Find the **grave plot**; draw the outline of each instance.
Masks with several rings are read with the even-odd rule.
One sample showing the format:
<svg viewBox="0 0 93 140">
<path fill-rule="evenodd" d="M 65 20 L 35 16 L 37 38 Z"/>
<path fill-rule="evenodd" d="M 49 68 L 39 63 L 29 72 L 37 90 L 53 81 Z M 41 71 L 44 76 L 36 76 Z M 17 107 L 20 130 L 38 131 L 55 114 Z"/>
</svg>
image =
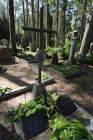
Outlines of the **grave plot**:
<svg viewBox="0 0 93 140">
<path fill-rule="evenodd" d="M 47 101 L 47 105 L 45 102 L 45 100 L 44 96 L 41 96 L 37 98 L 39 99 L 31 100 L 30 102 L 23 104 L 19 104 L 19 105 L 16 109 L 12 109 L 8 118 L 6 118 L 6 121 L 14 122 L 17 134 L 19 134 L 19 138 L 27 140 L 31 138 L 34 140 L 33 136 L 34 136 L 36 140 L 40 140 L 37 138 L 39 137 L 40 139 L 40 135 L 38 136 L 37 135 L 44 131 L 49 127 L 50 134 L 50 138 L 49 135 L 46 140 L 59 139 L 64 137 L 64 140 L 68 139 L 66 138 L 73 139 L 73 138 L 76 140 L 86 139 L 88 139 L 92 140 L 92 137 L 85 127 L 85 126 L 77 119 L 82 117 L 82 115 L 87 115 L 89 119 L 93 117 L 87 113 L 82 109 L 75 105 L 70 99 L 65 99 L 71 102 L 70 103 L 71 105 L 69 109 L 74 108 L 74 110 L 70 112 L 67 116 L 68 116 L 68 119 L 71 118 L 69 122 L 65 117 L 61 116 L 58 109 L 57 110 L 56 103 L 60 104 L 59 103 L 59 100 L 63 100 L 63 101 L 65 100 L 61 98 L 57 95 L 55 93 L 51 95 L 52 94 L 48 93 Z M 65 111 L 67 111 L 66 108 L 66 101 L 65 104 Z M 21 122 L 21 126 L 19 122 L 15 122 L 20 120 Z M 64 108 L 62 108 L 61 111 L 63 110 L 64 112 Z M 44 136 L 46 135 L 42 135 L 44 140 Z M 50 130 L 54 131 L 52 132 L 52 134 Z M 90 129 L 90 125 L 88 125 L 89 127 Z M 73 119 L 74 117 L 74 121 Z M 28 126 L 27 124 L 28 122 Z M 49 122 L 49 126 L 48 124 Z M 21 127 L 22 124 L 22 128 Z M 21 129 L 23 128 L 23 130 Z M 43 133 L 45 134 L 45 132 Z M 67 104 L 68 106 L 68 103 Z M 68 107 L 67 108 L 68 110 Z M 78 118 L 75 118 L 76 117 Z"/>
<path fill-rule="evenodd" d="M 86 72 L 87 71 L 83 70 L 84 69 L 77 65 L 70 65 L 66 63 L 60 63 L 58 64 L 52 64 L 47 66 L 49 70 L 50 69 L 52 71 L 53 71 L 58 74 L 62 76 L 67 79 L 68 78 L 72 78 L 76 77 L 80 75 L 86 74 Z"/>
</svg>

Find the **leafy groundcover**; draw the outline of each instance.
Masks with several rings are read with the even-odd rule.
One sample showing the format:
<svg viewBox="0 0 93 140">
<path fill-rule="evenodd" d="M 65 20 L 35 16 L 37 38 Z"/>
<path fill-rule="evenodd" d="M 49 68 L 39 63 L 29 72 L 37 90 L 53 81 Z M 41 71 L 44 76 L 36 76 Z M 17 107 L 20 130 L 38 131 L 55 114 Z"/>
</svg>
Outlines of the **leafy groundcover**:
<svg viewBox="0 0 93 140">
<path fill-rule="evenodd" d="M 42 110 L 47 117 L 48 119 L 50 129 L 52 129 L 52 134 L 49 140 L 82 140 L 92 140 L 92 138 L 91 136 L 86 129 L 84 125 L 79 121 L 75 119 L 72 120 L 74 121 L 67 121 L 64 117 L 59 114 L 57 110 L 56 103 L 59 97 L 60 96 L 55 93 L 51 95 L 50 93 L 47 93 L 47 99 L 42 95 L 41 95 L 35 99 L 30 100 L 28 103 L 24 104 L 18 104 L 20 105 L 16 108 L 8 108 L 9 110 L 8 116 L 5 120 L 5 122 L 13 122 L 21 120 L 24 117 L 26 117 L 37 112 L 38 111 Z"/>
<path fill-rule="evenodd" d="M 0 96 L 3 95 L 7 94 L 5 93 L 11 91 L 8 87 L 3 88 L 1 87 L 0 87 Z"/>
<path fill-rule="evenodd" d="M 2 70 L 2 65 L 0 65 L 0 70 Z"/>
<path fill-rule="evenodd" d="M 75 65 L 70 65 L 66 63 L 62 63 L 57 65 L 55 64 L 48 65 L 49 68 L 51 68 L 56 71 L 64 75 L 65 78 L 75 77 L 75 76 L 86 73 L 87 72 L 80 67 Z"/>
</svg>

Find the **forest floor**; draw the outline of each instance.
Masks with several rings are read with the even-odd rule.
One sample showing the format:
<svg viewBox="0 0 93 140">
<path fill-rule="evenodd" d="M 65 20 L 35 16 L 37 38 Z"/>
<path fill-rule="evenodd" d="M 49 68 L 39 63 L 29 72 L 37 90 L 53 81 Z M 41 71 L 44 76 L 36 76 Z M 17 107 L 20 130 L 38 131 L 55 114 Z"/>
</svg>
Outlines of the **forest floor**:
<svg viewBox="0 0 93 140">
<path fill-rule="evenodd" d="M 73 101 L 79 105 L 84 109 L 90 113 L 92 116 L 93 114 L 93 66 L 88 65 L 84 65 L 82 66 L 86 71 L 87 73 L 84 75 L 76 77 L 77 78 L 69 79 L 67 80 L 62 77 L 50 72 L 51 71 L 45 71 L 49 74 L 53 77 L 54 77 L 56 82 L 54 84 L 48 85 L 46 87 L 47 91 L 54 93 L 54 92 L 59 94 L 60 95 L 65 95 L 70 97 Z M 6 86 L 12 89 L 14 89 L 18 87 L 28 85 L 26 84 L 35 83 L 36 73 L 34 72 L 29 68 L 21 63 L 14 62 L 16 63 L 2 64 L 8 69 L 5 73 L 1 74 L 0 75 L 0 87 L 4 86 L 4 87 Z M 31 99 L 31 92 L 27 93 L 3 102 L 0 102 L 0 140 L 16 140 L 16 137 L 13 125 L 12 125 L 9 123 L 5 123 L 4 120 L 8 113 L 8 110 L 5 108 L 8 107 L 12 106 L 16 107 L 20 102 L 23 103 Z"/>
</svg>

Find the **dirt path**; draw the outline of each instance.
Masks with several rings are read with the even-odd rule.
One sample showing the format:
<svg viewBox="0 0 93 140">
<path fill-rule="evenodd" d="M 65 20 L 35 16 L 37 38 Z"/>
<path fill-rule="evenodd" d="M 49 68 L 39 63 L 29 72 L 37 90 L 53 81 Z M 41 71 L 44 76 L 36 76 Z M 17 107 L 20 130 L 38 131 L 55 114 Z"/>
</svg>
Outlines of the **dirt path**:
<svg viewBox="0 0 93 140">
<path fill-rule="evenodd" d="M 17 88 L 18 87 L 25 86 L 29 84 L 34 83 L 37 75 L 32 69 L 21 63 L 15 62 L 11 62 L 9 63 L 3 63 L 2 65 L 7 68 L 7 71 L 2 74 L 0 74 L 0 87 L 7 87 L 13 89 Z"/>
</svg>

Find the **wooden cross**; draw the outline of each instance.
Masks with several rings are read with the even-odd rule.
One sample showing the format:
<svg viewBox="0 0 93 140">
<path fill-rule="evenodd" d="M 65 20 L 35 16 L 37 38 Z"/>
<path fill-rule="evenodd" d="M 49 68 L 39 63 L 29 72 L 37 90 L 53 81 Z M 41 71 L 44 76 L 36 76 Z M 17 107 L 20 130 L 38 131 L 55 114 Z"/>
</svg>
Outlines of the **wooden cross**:
<svg viewBox="0 0 93 140">
<path fill-rule="evenodd" d="M 44 39 L 43 33 L 52 33 L 57 34 L 57 31 L 49 29 L 43 29 L 43 8 L 45 7 L 41 7 L 40 10 L 40 28 L 31 28 L 22 26 L 22 29 L 26 31 L 33 31 L 40 32 L 40 38 L 39 51 L 39 55 L 41 53 L 43 41 Z M 44 61 L 39 61 L 39 65 L 38 76 L 38 83 L 41 83 L 41 72 L 42 62 Z M 42 52 L 42 56 L 43 58 L 43 54 Z"/>
</svg>

